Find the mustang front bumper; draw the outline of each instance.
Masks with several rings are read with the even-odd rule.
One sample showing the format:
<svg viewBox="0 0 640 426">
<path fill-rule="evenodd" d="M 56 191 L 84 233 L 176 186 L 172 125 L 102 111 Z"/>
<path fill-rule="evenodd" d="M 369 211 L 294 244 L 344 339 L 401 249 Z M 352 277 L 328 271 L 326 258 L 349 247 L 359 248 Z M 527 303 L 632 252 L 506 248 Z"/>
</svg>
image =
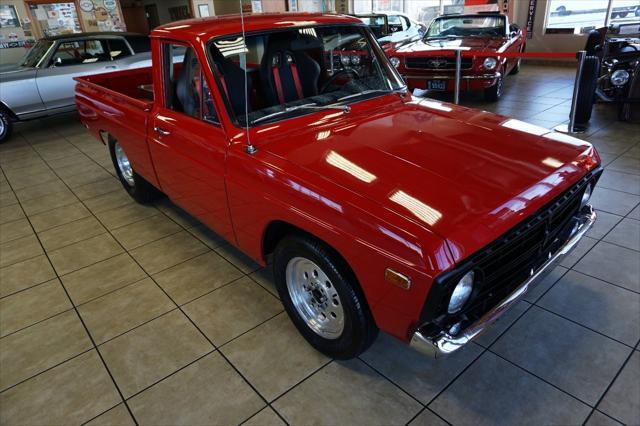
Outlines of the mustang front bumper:
<svg viewBox="0 0 640 426">
<path fill-rule="evenodd" d="M 410 345 L 419 351 L 434 357 L 445 355 L 454 352 L 477 337 L 510 308 L 519 301 L 526 292 L 544 278 L 547 273 L 572 251 L 579 241 L 592 226 L 596 219 L 596 215 L 591 206 L 587 204 L 577 216 L 577 221 L 566 243 L 526 281 L 477 321 L 453 336 L 445 332 L 432 336 L 426 336 L 420 332 L 420 328 L 413 334 Z"/>
</svg>

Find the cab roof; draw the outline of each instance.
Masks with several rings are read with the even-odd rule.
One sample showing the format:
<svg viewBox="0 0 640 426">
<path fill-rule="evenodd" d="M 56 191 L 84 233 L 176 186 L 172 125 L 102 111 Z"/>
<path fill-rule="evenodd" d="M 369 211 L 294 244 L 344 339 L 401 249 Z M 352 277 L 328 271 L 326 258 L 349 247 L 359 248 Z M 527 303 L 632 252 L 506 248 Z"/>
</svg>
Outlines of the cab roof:
<svg viewBox="0 0 640 426">
<path fill-rule="evenodd" d="M 159 26 L 151 32 L 150 37 L 186 37 L 198 40 L 208 40 L 213 37 L 242 33 L 242 23 L 240 14 L 232 14 L 212 17 L 183 20 Z M 350 16 L 335 14 L 309 13 L 289 12 L 291 13 L 270 13 L 244 14 L 244 28 L 246 33 L 256 31 L 303 27 L 316 25 L 339 24 L 354 24 L 363 25 L 362 21 L 354 17 Z"/>
</svg>

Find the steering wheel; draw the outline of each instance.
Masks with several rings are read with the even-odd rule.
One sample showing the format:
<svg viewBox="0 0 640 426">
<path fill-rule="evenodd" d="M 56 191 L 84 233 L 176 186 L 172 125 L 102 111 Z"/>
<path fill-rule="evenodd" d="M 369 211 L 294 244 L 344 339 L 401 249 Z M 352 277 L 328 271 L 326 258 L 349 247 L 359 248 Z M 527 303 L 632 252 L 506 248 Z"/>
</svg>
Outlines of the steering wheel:
<svg viewBox="0 0 640 426">
<path fill-rule="evenodd" d="M 322 86 L 319 91 L 319 94 L 324 94 L 329 87 L 341 76 L 348 74 L 356 77 L 351 79 L 356 79 L 360 78 L 359 74 L 355 70 L 351 69 L 343 69 L 334 73 Z"/>
</svg>

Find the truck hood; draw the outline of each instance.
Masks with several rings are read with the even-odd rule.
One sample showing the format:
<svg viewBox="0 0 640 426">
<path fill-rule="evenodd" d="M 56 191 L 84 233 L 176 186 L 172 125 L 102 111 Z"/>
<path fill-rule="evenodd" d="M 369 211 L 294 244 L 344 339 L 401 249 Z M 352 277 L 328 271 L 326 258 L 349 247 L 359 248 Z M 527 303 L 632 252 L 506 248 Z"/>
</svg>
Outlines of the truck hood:
<svg viewBox="0 0 640 426">
<path fill-rule="evenodd" d="M 468 37 L 464 38 L 437 39 L 429 40 L 424 39 L 405 44 L 400 47 L 395 51 L 399 54 L 405 54 L 409 55 L 419 53 L 436 53 L 443 50 L 471 50 L 480 52 L 495 51 L 499 49 L 504 44 L 504 40 L 499 38 L 483 37 Z"/>
<path fill-rule="evenodd" d="M 409 102 L 387 105 L 376 112 L 355 104 L 352 114 L 344 114 L 344 123 L 310 130 L 314 143 L 299 143 L 307 138 L 285 136 L 271 141 L 265 147 L 270 152 L 309 170 L 330 181 L 348 189 L 434 232 L 449 242 L 456 260 L 478 250 L 505 232 L 582 177 L 598 160 L 591 145 L 587 142 L 503 116 L 425 99 L 412 98 Z"/>
</svg>

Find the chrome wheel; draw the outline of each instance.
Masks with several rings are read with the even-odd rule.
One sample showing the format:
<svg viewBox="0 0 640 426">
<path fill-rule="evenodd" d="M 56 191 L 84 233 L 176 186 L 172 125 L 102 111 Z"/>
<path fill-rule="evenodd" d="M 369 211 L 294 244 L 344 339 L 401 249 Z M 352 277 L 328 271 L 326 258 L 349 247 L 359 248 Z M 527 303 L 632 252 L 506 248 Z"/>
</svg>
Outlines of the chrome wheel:
<svg viewBox="0 0 640 426">
<path fill-rule="evenodd" d="M 129 186 L 134 187 L 135 183 L 133 175 L 133 170 L 130 163 L 128 158 L 125 152 L 118 142 L 115 142 L 114 147 L 117 165 L 122 176 L 125 181 Z"/>
<path fill-rule="evenodd" d="M 6 131 L 6 127 L 4 119 L 3 118 L 5 117 L 0 117 L 0 136 L 4 135 L 5 131 Z"/>
<path fill-rule="evenodd" d="M 338 293 L 328 277 L 321 268 L 309 259 L 301 257 L 293 257 L 286 266 L 286 281 L 287 289 L 293 305 L 304 322 L 318 335 L 327 339 L 336 339 L 340 337 L 344 328 L 344 310 Z"/>
</svg>

